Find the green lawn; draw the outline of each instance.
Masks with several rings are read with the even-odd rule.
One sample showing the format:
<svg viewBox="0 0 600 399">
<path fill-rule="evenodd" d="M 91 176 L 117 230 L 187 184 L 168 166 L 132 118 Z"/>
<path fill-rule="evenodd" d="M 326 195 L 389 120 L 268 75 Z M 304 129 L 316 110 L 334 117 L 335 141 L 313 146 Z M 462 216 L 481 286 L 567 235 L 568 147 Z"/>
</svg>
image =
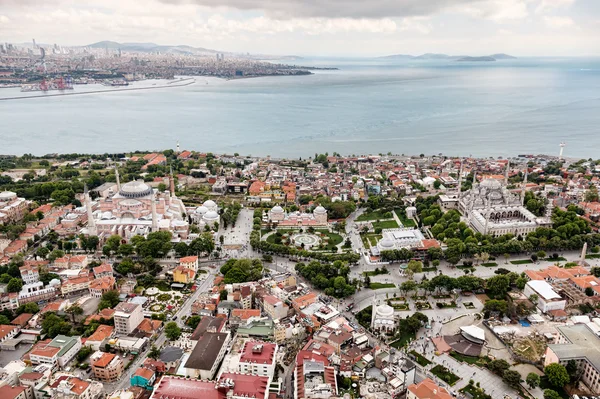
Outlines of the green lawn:
<svg viewBox="0 0 600 399">
<path fill-rule="evenodd" d="M 334 246 L 339 244 L 343 242 L 343 237 L 340 235 L 336 233 L 331 232 L 327 230 L 317 230 L 315 231 L 321 233 L 329 237 L 329 241 L 328 244 L 330 245 L 334 245 Z"/>
<path fill-rule="evenodd" d="M 520 260 L 510 261 L 511 264 L 518 265 L 529 264 L 534 262 L 530 259 L 522 259 L 524 260 Z"/>
<path fill-rule="evenodd" d="M 395 341 L 389 345 L 397 349 L 400 349 L 404 347 L 408 344 L 410 340 L 414 340 L 416 338 L 415 334 L 412 334 L 402 333 L 402 335 Z"/>
<path fill-rule="evenodd" d="M 456 360 L 470 364 L 475 364 L 481 359 L 478 357 L 464 355 L 453 351 L 450 354 L 450 356 L 456 359 Z"/>
<path fill-rule="evenodd" d="M 494 267 L 498 266 L 498 264 L 494 262 L 490 262 L 486 263 L 482 263 L 481 266 L 488 267 Z"/>
<path fill-rule="evenodd" d="M 551 258 L 553 257 L 549 257 L 542 260 L 551 262 L 562 261 L 567 261 L 567 259 L 563 257 Z M 586 257 L 587 259 L 587 256 Z"/>
<path fill-rule="evenodd" d="M 405 212 L 404 212 L 399 209 L 395 209 L 394 212 L 404 226 L 405 227 L 416 227 L 414 220 L 406 218 L 406 216 Z"/>
<path fill-rule="evenodd" d="M 375 290 L 380 289 L 391 288 L 395 288 L 396 286 L 395 284 L 391 283 L 384 283 L 372 282 L 369 287 L 371 289 Z"/>
<path fill-rule="evenodd" d="M 417 363 L 422 366 L 426 366 L 430 364 L 432 364 L 432 362 L 426 358 L 426 357 L 419 353 L 414 350 L 408 352 L 415 357 Z"/>
<path fill-rule="evenodd" d="M 383 272 L 381 272 L 382 269 L 379 269 L 380 271 L 378 274 L 376 271 L 369 271 L 363 272 L 363 275 L 372 277 L 373 276 L 384 274 L 389 274 L 389 271 Z M 385 270 L 387 270 L 386 268 Z"/>
<path fill-rule="evenodd" d="M 600 254 L 587 254 L 586 257 L 586 259 L 600 259 Z"/>
<path fill-rule="evenodd" d="M 431 373 L 433 374 L 451 386 L 453 386 L 460 378 L 451 372 L 445 367 L 441 365 L 437 365 L 431 369 Z"/>
<path fill-rule="evenodd" d="M 378 211 L 374 211 L 372 212 L 368 212 L 364 213 L 358 217 L 357 217 L 356 221 L 368 221 L 382 219 L 389 219 L 394 217 L 390 215 L 386 217 L 385 218 L 384 214 Z"/>
<path fill-rule="evenodd" d="M 372 224 L 374 229 L 379 228 L 384 229 L 397 228 L 399 227 L 396 221 L 392 219 L 393 220 L 388 220 L 377 222 L 373 222 Z"/>
<path fill-rule="evenodd" d="M 382 235 L 380 234 L 367 234 L 366 236 L 369 241 L 369 242 L 371 245 L 373 247 L 377 245 L 378 241 L 382 239 Z"/>
</svg>

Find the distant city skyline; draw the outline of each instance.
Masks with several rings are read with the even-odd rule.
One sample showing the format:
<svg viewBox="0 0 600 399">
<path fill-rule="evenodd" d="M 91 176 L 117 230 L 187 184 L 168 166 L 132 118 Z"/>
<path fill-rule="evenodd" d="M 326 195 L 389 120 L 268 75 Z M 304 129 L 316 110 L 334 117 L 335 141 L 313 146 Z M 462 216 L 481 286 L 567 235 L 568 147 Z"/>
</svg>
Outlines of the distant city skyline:
<svg viewBox="0 0 600 399">
<path fill-rule="evenodd" d="M 381 56 L 395 54 L 421 54 L 427 52 L 439 52 L 450 54 L 484 55 L 502 52 L 518 56 L 600 56 L 600 2 L 593 0 L 377 0 L 366 2 L 359 0 L 330 0 L 324 3 L 313 0 L 222 0 L 216 8 L 212 0 L 109 0 L 96 1 L 57 0 L 49 4 L 40 0 L 0 0 L 0 35 L 3 41 L 15 43 L 31 42 L 34 37 L 38 43 L 58 44 L 66 46 L 83 45 L 105 40 L 121 42 L 151 42 L 162 44 L 202 47 L 228 52 L 246 52 L 263 54 L 333 56 Z"/>
</svg>

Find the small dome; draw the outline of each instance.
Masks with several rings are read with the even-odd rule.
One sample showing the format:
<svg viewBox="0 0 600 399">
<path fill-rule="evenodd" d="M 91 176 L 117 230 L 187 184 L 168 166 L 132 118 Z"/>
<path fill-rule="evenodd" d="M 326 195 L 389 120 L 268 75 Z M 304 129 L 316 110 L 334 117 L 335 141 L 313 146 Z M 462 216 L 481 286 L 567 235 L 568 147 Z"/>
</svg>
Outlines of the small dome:
<svg viewBox="0 0 600 399">
<path fill-rule="evenodd" d="M 210 209 L 210 208 L 214 208 L 218 205 L 212 200 L 208 200 L 203 203 L 203 206 Z"/>
<path fill-rule="evenodd" d="M 62 285 L 61 284 L 61 283 L 60 279 L 52 279 L 49 283 L 49 285 L 54 287 Z"/>
<path fill-rule="evenodd" d="M 390 306 L 385 304 L 378 306 L 376 311 L 376 315 L 382 317 L 393 317 L 394 313 L 394 309 Z"/>
<path fill-rule="evenodd" d="M 204 215 L 205 214 L 209 211 L 207 207 L 203 205 L 198 207 L 197 207 L 195 211 L 196 214 Z"/>
<path fill-rule="evenodd" d="M 484 187 L 488 189 L 493 190 L 499 189 L 501 188 L 501 184 L 498 180 L 492 179 L 486 179 L 481 183 L 481 187 Z"/>
<path fill-rule="evenodd" d="M 137 198 L 147 196 L 153 194 L 153 189 L 141 180 L 136 180 L 138 181 L 133 181 L 123 184 L 119 193 L 122 196 L 128 198 Z"/>
<path fill-rule="evenodd" d="M 4 191 L 0 193 L 0 201 L 8 201 L 17 198 L 17 194 L 13 192 L 9 191 Z"/>
<path fill-rule="evenodd" d="M 391 239 L 385 238 L 379 242 L 380 247 L 382 248 L 389 249 L 387 248 L 391 249 L 394 247 L 394 243 Z"/>
<path fill-rule="evenodd" d="M 216 220 L 220 217 L 219 216 L 216 211 L 208 211 L 203 217 L 204 220 L 208 220 L 211 221 Z"/>
<path fill-rule="evenodd" d="M 327 211 L 324 207 L 320 206 L 317 206 L 314 211 L 314 213 L 320 214 L 328 212 Z"/>
<path fill-rule="evenodd" d="M 106 220 L 112 219 L 112 213 L 109 211 L 105 211 L 107 212 L 103 212 L 101 216 L 101 219 Z"/>
<path fill-rule="evenodd" d="M 284 211 L 282 207 L 277 205 L 278 206 L 274 206 L 271 210 L 272 213 L 283 213 Z"/>
</svg>

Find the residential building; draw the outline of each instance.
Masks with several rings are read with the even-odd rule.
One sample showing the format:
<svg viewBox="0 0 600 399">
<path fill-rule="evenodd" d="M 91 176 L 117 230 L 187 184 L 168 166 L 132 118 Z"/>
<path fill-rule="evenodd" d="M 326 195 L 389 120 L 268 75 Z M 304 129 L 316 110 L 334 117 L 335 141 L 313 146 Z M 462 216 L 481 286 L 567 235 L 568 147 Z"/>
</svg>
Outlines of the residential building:
<svg viewBox="0 0 600 399">
<path fill-rule="evenodd" d="M 0 325 L 0 342 L 3 342 L 9 339 L 11 339 L 17 335 L 21 329 L 19 326 L 13 325 Z"/>
<path fill-rule="evenodd" d="M 156 372 L 149 368 L 143 367 L 139 367 L 133 374 L 130 379 L 131 386 L 135 386 L 140 387 L 147 389 L 152 389 L 153 384 L 156 380 Z"/>
<path fill-rule="evenodd" d="M 38 267 L 33 265 L 26 265 L 19 267 L 20 274 L 24 284 L 31 284 L 35 283 L 39 281 L 39 274 Z"/>
<path fill-rule="evenodd" d="M 105 276 L 97 278 L 93 280 L 89 283 L 89 287 L 90 295 L 97 298 L 101 298 L 103 294 L 116 288 L 116 280 L 112 275 L 108 276 Z"/>
<path fill-rule="evenodd" d="M 566 306 L 566 300 L 562 298 L 559 294 L 555 292 L 552 286 L 544 280 L 532 280 L 527 283 L 523 291 L 524 295 L 531 299 L 532 295 L 537 295 L 537 301 L 534 301 L 538 308 L 545 313 L 555 310 L 564 310 Z"/>
<path fill-rule="evenodd" d="M 54 388 L 57 397 L 63 399 L 93 399 L 98 398 L 102 391 L 103 385 L 99 382 L 87 380 L 87 381 L 76 377 L 60 376 L 58 382 Z"/>
<path fill-rule="evenodd" d="M 79 336 L 69 337 L 62 335 L 58 335 L 50 342 L 44 345 L 41 345 L 33 349 L 29 354 L 32 364 L 44 364 L 53 368 L 57 367 L 64 368 L 76 355 L 82 346 L 81 338 Z"/>
<path fill-rule="evenodd" d="M 89 291 L 91 276 L 85 274 L 77 277 L 67 279 L 61 286 L 61 291 L 64 297 L 65 296 Z"/>
<path fill-rule="evenodd" d="M 95 332 L 86 339 L 85 345 L 92 347 L 93 351 L 97 351 L 103 348 L 105 341 L 111 337 L 114 331 L 114 327 L 107 325 L 99 325 Z"/>
<path fill-rule="evenodd" d="M 97 379 L 103 382 L 113 382 L 118 380 L 124 372 L 124 366 L 122 358 L 112 353 L 102 352 L 97 352 L 91 356 L 91 364 L 94 375 Z"/>
<path fill-rule="evenodd" d="M 188 284 L 194 281 L 195 275 L 196 274 L 194 270 L 185 267 L 180 265 L 176 267 L 173 271 L 173 281 L 177 283 Z"/>
<path fill-rule="evenodd" d="M 55 298 L 57 295 L 57 290 L 55 286 L 49 285 L 45 287 L 44 286 L 43 282 L 39 281 L 31 284 L 26 284 L 22 286 L 21 290 L 18 295 L 18 303 L 23 304 L 33 302 L 38 302 Z"/>
<path fill-rule="evenodd" d="M 99 266 L 93 268 L 93 273 L 96 278 L 100 278 L 108 276 L 113 276 L 113 269 L 111 265 L 104 263 Z"/>
<path fill-rule="evenodd" d="M 274 296 L 270 295 L 263 296 L 263 308 L 266 314 L 267 314 L 274 320 L 275 320 L 287 317 L 289 309 L 287 305 L 283 303 L 280 299 Z"/>
<path fill-rule="evenodd" d="M 278 348 L 277 344 L 255 341 L 247 341 L 244 346 L 244 348 L 238 364 L 239 372 L 243 374 L 249 374 L 269 377 L 272 378 L 274 374 L 276 353 Z"/>
<path fill-rule="evenodd" d="M 195 272 L 199 271 L 198 270 L 199 264 L 198 256 L 186 256 L 188 257 L 183 257 L 179 259 L 179 265 L 192 270 Z"/>
<path fill-rule="evenodd" d="M 419 383 L 413 384 L 408 386 L 407 391 L 406 399 L 453 399 L 453 396 L 444 388 L 438 386 L 435 382 L 428 378 L 427 378 Z"/>
<path fill-rule="evenodd" d="M 225 355 L 226 349 L 230 339 L 229 333 L 216 333 L 206 332 L 199 339 L 184 366 L 186 375 L 193 378 L 208 379 L 213 379 L 220 363 Z"/>
<path fill-rule="evenodd" d="M 548 345 L 545 355 L 544 366 L 554 363 L 559 363 L 566 366 L 570 359 L 577 362 L 578 367 L 581 372 L 581 381 L 595 394 L 600 394 L 600 339 L 592 329 L 586 324 L 576 324 L 569 326 L 555 326 L 558 331 L 558 336 L 555 343 Z"/>
<path fill-rule="evenodd" d="M 116 333 L 126 335 L 132 333 L 143 320 L 143 314 L 142 307 L 138 304 L 121 302 L 115 308 L 114 321 Z"/>
<path fill-rule="evenodd" d="M 0 387 L 0 398 L 5 399 L 34 399 L 34 394 L 33 390 L 30 386 L 14 385 L 5 385 Z"/>
</svg>

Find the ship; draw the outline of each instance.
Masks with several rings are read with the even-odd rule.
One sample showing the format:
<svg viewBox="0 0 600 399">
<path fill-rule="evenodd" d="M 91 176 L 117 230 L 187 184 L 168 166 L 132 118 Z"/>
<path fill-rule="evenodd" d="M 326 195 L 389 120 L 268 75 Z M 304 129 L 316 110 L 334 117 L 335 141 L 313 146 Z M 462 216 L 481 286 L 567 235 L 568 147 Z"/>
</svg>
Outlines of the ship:
<svg viewBox="0 0 600 399">
<path fill-rule="evenodd" d="M 116 79 L 114 80 L 105 80 L 102 84 L 105 86 L 128 86 L 129 84 L 126 80 Z"/>
</svg>

